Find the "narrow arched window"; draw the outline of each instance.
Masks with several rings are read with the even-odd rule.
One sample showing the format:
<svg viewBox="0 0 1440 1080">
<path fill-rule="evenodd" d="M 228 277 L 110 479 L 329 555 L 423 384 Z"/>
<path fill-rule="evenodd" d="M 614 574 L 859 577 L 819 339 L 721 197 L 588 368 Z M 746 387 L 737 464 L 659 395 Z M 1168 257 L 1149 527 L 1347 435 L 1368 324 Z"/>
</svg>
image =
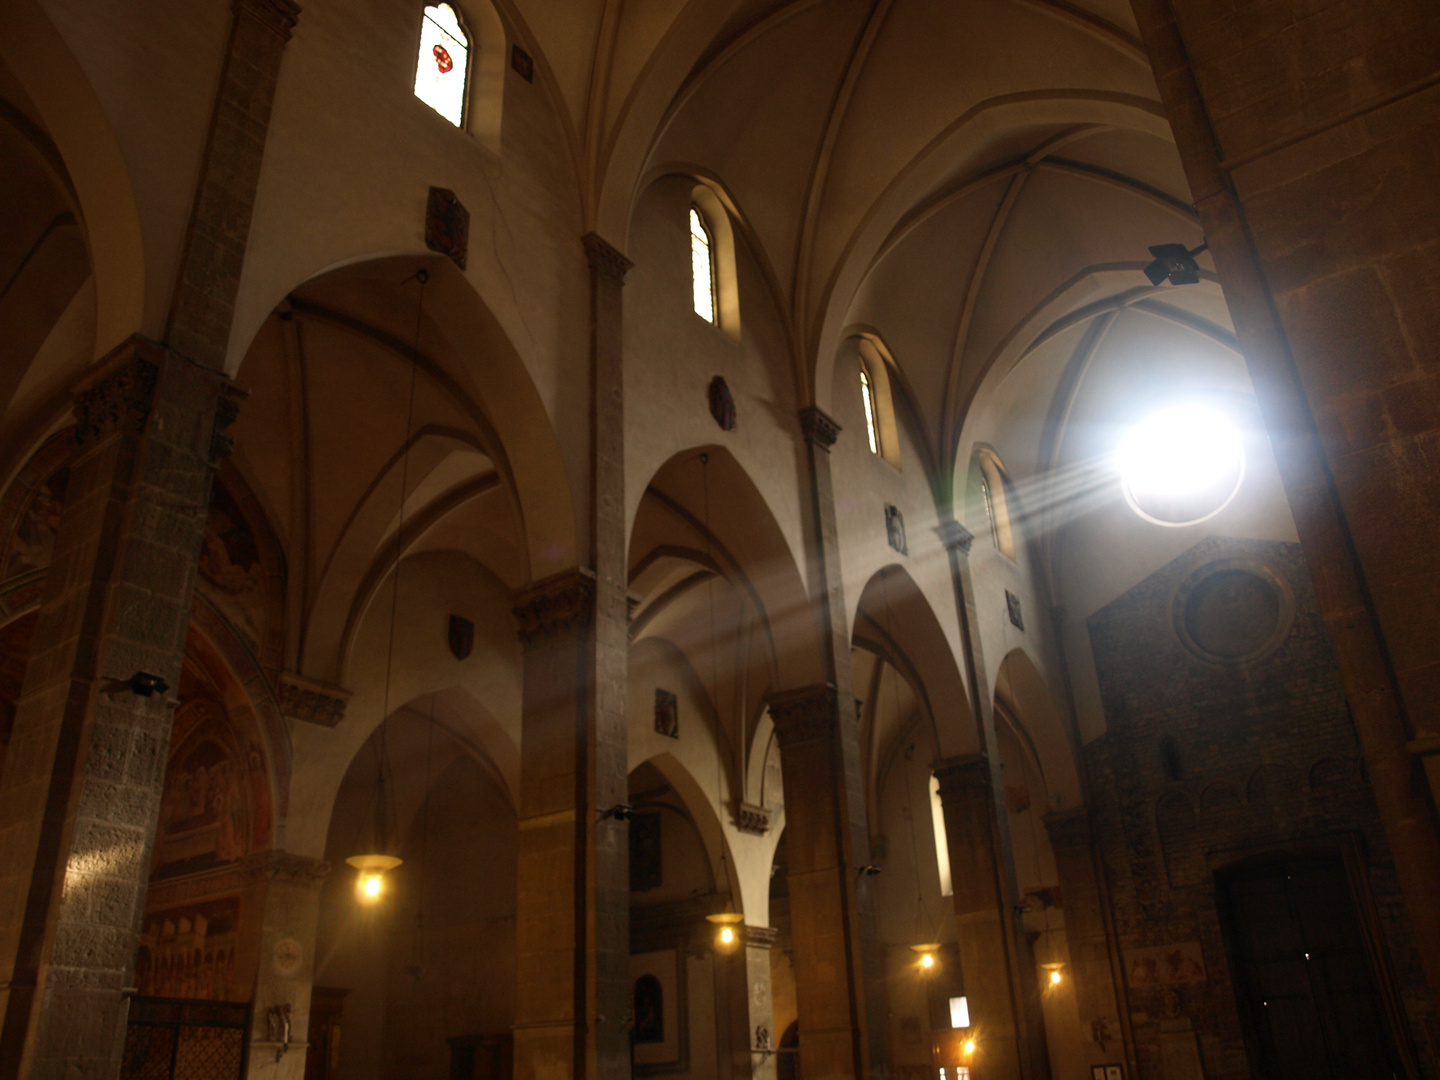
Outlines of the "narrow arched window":
<svg viewBox="0 0 1440 1080">
<path fill-rule="evenodd" d="M 424 8 L 414 88 L 415 95 L 457 127 L 461 126 L 464 118 L 470 45 L 468 37 L 455 10 L 450 4 L 444 2 Z"/>
<path fill-rule="evenodd" d="M 860 381 L 869 449 L 872 454 L 880 454 L 879 428 L 875 392 L 868 369 L 862 361 L 860 368 Z"/>
<path fill-rule="evenodd" d="M 1017 524 L 1013 516 L 1014 512 L 1007 477 L 1002 465 L 992 451 L 986 450 L 979 454 L 980 488 L 989 522 L 993 542 L 997 550 L 1012 560 L 1016 559 L 1014 532 Z"/>
<path fill-rule="evenodd" d="M 689 216 L 692 257 L 693 301 L 695 313 L 714 325 L 716 318 L 714 259 L 713 245 L 709 229 L 698 209 L 692 205 Z"/>
</svg>

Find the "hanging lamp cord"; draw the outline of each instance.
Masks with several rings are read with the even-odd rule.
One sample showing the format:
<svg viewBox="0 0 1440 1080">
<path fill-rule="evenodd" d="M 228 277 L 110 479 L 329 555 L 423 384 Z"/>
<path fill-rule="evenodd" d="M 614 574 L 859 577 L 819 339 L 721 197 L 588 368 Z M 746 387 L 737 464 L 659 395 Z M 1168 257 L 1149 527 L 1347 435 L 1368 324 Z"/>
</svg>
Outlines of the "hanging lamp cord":
<svg viewBox="0 0 1440 1080">
<path fill-rule="evenodd" d="M 389 718 L 401 567 L 404 538 L 405 503 L 408 486 L 408 468 L 418 372 L 418 359 L 428 272 L 422 268 L 413 276 L 420 286 L 415 323 L 405 430 L 402 442 L 402 466 L 395 545 L 394 580 L 388 632 L 382 719 L 377 734 L 377 750 L 379 777 L 377 784 L 377 834 L 377 848 L 388 845 L 389 836 L 388 803 L 384 791 L 384 775 L 388 766 L 388 748 L 386 736 L 386 724 Z"/>
</svg>

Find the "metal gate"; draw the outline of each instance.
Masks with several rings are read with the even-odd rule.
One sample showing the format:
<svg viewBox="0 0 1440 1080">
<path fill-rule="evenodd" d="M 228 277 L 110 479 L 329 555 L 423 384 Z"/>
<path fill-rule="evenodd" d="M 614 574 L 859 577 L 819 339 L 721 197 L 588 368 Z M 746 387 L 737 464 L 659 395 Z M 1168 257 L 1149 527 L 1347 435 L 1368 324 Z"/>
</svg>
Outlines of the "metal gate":
<svg viewBox="0 0 1440 1080">
<path fill-rule="evenodd" d="M 126 1080 L 244 1080 L 251 1006 L 246 1003 L 221 1002 L 136 996 L 131 1002 L 121 1075 Z"/>
</svg>

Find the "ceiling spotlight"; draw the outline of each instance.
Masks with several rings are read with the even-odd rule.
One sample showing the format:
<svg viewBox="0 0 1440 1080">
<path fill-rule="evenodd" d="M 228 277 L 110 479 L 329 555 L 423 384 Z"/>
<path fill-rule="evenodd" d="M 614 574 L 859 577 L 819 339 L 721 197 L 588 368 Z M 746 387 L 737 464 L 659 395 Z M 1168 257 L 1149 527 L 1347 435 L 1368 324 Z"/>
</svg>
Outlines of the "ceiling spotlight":
<svg viewBox="0 0 1440 1080">
<path fill-rule="evenodd" d="M 1150 246 L 1149 251 L 1155 259 L 1143 270 L 1151 284 L 1157 287 L 1167 280 L 1175 285 L 1199 283 L 1199 267 L 1195 257 L 1206 250 L 1209 245 L 1204 243 L 1192 250 L 1181 243 Z"/>
</svg>

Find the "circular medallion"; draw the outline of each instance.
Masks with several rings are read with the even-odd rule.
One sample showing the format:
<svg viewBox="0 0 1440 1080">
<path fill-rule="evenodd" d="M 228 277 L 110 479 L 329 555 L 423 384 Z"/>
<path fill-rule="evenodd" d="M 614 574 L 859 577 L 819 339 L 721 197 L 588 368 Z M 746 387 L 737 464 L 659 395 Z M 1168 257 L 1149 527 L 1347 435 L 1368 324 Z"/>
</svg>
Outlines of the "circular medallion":
<svg viewBox="0 0 1440 1080">
<path fill-rule="evenodd" d="M 286 938 L 277 942 L 274 948 L 272 959 L 272 965 L 275 972 L 281 976 L 288 977 L 292 976 L 298 972 L 303 960 L 303 950 L 299 942 L 291 938 Z"/>
<path fill-rule="evenodd" d="M 1257 660 L 1278 646 L 1288 632 L 1294 615 L 1294 603 L 1287 585 L 1277 574 L 1261 564 L 1241 559 L 1226 559 L 1203 566 L 1190 577 L 1175 597 L 1175 629 L 1188 650 L 1213 663 L 1236 664 Z"/>
</svg>

